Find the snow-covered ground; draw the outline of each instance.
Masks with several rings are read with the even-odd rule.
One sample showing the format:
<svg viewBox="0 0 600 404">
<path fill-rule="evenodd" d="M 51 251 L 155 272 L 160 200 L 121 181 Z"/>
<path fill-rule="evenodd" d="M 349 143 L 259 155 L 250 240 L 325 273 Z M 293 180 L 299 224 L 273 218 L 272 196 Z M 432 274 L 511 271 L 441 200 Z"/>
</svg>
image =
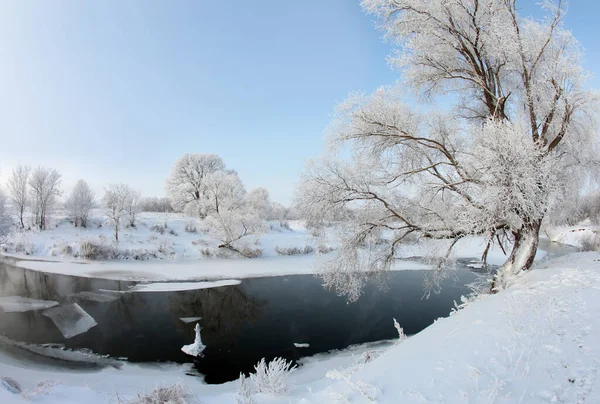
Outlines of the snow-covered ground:
<svg viewBox="0 0 600 404">
<path fill-rule="evenodd" d="M 574 226 L 560 226 L 552 227 L 550 226 L 545 229 L 545 234 L 551 241 L 574 246 L 580 248 L 584 248 L 586 243 L 600 246 L 600 226 L 592 224 L 589 220 L 586 220 Z"/>
<path fill-rule="evenodd" d="M 16 232 L 6 245 L 4 254 L 17 261 L 17 266 L 52 273 L 122 280 L 153 281 L 182 281 L 237 278 L 316 273 L 318 260 L 326 260 L 335 254 L 335 250 L 325 254 L 318 254 L 319 247 L 336 248 L 336 239 L 324 240 L 314 236 L 299 222 L 292 222 L 286 227 L 274 222 L 269 224 L 267 232 L 252 239 L 253 247 L 262 249 L 262 256 L 258 258 L 214 258 L 219 243 L 202 230 L 202 221 L 178 214 L 144 213 L 139 216 L 137 227 L 121 229 L 118 250 L 129 252 L 126 260 L 92 261 L 77 257 L 82 242 L 89 241 L 111 243 L 112 230 L 99 210 L 88 229 L 76 228 L 63 217 L 57 214 L 53 218 L 54 228 L 42 232 L 33 230 Z M 454 250 L 454 258 L 479 258 L 486 246 L 483 238 L 471 237 L 459 241 Z M 445 251 L 447 242 L 440 241 L 417 245 L 409 244 L 403 246 L 403 255 L 407 257 L 425 256 Z M 429 269 L 430 265 L 418 260 L 404 260 L 395 265 L 392 270 L 416 270 Z M 492 248 L 488 256 L 488 263 L 499 265 L 506 259 L 500 248 Z M 314 250 L 308 254 L 292 255 L 278 255 L 277 251 L 288 249 L 304 250 L 307 246 Z M 186 232 L 186 228 L 196 228 L 196 232 Z M 539 250 L 537 258 L 541 258 L 546 254 Z M 142 262 L 131 257 L 144 257 Z M 212 255 L 206 255 L 207 249 Z"/>
<path fill-rule="evenodd" d="M 289 376 L 291 388 L 285 396 L 276 397 L 260 394 L 253 395 L 257 403 L 281 403 L 378 402 L 384 403 L 411 402 L 467 403 L 510 402 L 536 403 L 553 402 L 575 403 L 600 402 L 600 336 L 600 253 L 587 252 L 567 255 L 539 263 L 538 267 L 515 280 L 508 289 L 495 295 L 481 296 L 451 316 L 439 320 L 415 336 L 396 344 L 387 343 L 377 348 L 365 347 L 303 359 L 304 365 Z M 167 365 L 151 368 L 127 364 L 121 370 L 111 367 L 98 372 L 83 373 L 45 368 L 34 369 L 30 363 L 2 354 L 0 358 L 0 376 L 13 378 L 26 391 L 20 396 L 0 387 L 0 401 L 4 403 L 30 401 L 42 403 L 88 403 L 125 402 L 136 397 L 137 392 L 147 393 L 158 385 L 183 383 L 192 394 L 194 402 L 211 403 L 235 402 L 238 384 L 234 382 L 218 385 L 205 385 L 197 378 L 183 375 L 183 366 Z"/>
</svg>

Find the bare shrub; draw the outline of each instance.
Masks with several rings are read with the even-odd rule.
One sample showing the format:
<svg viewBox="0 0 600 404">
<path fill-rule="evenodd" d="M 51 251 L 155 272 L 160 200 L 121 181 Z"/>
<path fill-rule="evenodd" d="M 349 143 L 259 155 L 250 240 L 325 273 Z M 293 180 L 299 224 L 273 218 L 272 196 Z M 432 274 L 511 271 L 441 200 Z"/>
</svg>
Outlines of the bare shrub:
<svg viewBox="0 0 600 404">
<path fill-rule="evenodd" d="M 582 251 L 600 251 L 600 237 L 599 235 L 594 233 L 595 234 L 591 234 L 583 236 L 580 241 L 580 246 Z"/>
<path fill-rule="evenodd" d="M 243 257 L 248 258 L 257 258 L 261 256 L 262 256 L 263 251 L 259 248 L 253 248 L 245 246 L 240 248 L 239 247 L 238 251 Z"/>
<path fill-rule="evenodd" d="M 86 240 L 80 244 L 79 256 L 85 259 L 90 260 L 106 260 L 117 259 L 119 256 L 119 252 L 114 246 L 101 241 Z"/>
<path fill-rule="evenodd" d="M 66 256 L 72 256 L 73 254 L 73 248 L 69 245 L 63 245 L 61 249 L 61 255 Z"/>
<path fill-rule="evenodd" d="M 184 231 L 188 233 L 197 233 L 197 229 L 195 221 L 192 221 L 190 220 L 185 223 Z"/>
<path fill-rule="evenodd" d="M 149 229 L 152 231 L 160 234 L 163 235 L 167 227 L 165 223 L 165 226 L 158 225 L 154 225 Z"/>
<path fill-rule="evenodd" d="M 250 375 L 250 379 L 253 383 L 255 388 L 258 393 L 264 393 L 274 395 L 284 395 L 290 390 L 286 380 L 291 372 L 295 370 L 296 366 L 282 358 L 276 358 L 267 364 L 264 358 L 255 366 L 255 373 Z"/>
<path fill-rule="evenodd" d="M 218 249 L 209 247 L 204 247 L 206 248 L 200 248 L 199 251 L 202 256 L 206 258 L 230 258 L 233 256 L 233 252 L 229 250 L 225 249 L 219 248 Z"/>
<path fill-rule="evenodd" d="M 303 248 L 294 247 L 286 248 L 281 248 L 277 246 L 276 245 L 275 250 L 276 254 L 286 256 L 305 255 L 310 254 L 314 252 L 314 248 L 311 246 L 307 245 Z"/>
<path fill-rule="evenodd" d="M 209 244 L 206 240 L 200 239 L 190 242 L 195 246 L 208 246 Z"/>
<path fill-rule="evenodd" d="M 132 404 L 187 404 L 191 403 L 193 398 L 191 392 L 187 386 L 180 382 L 179 382 L 170 386 L 159 386 L 155 388 L 148 394 L 144 394 L 138 393 L 137 397 L 128 403 Z"/>
<path fill-rule="evenodd" d="M 333 251 L 334 249 L 333 247 L 325 245 L 326 244 L 319 244 L 316 250 L 318 254 L 327 254 Z"/>
<path fill-rule="evenodd" d="M 173 252 L 170 241 L 166 238 L 160 238 L 159 243 L 158 252 L 166 256 L 170 256 Z"/>
<path fill-rule="evenodd" d="M 23 236 L 22 236 L 15 245 L 13 250 L 17 253 L 27 255 L 32 255 L 34 251 L 34 247 L 31 241 L 27 238 Z"/>
</svg>

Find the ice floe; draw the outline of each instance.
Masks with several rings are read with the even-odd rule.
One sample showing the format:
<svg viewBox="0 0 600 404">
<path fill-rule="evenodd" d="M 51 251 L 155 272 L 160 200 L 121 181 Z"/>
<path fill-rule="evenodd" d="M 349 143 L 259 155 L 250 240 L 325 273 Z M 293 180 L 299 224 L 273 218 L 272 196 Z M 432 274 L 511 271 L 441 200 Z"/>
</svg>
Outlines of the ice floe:
<svg viewBox="0 0 600 404">
<path fill-rule="evenodd" d="M 36 310 L 47 309 L 58 305 L 59 303 L 55 301 L 51 301 L 41 300 L 18 296 L 7 296 L 5 297 L 0 297 L 0 307 L 6 312 L 23 312 Z"/>
<path fill-rule="evenodd" d="M 186 324 L 196 322 L 202 319 L 202 317 L 181 317 L 180 320 Z"/>
<path fill-rule="evenodd" d="M 131 288 L 126 292 L 163 292 L 180 291 L 195 290 L 228 286 L 239 285 L 242 281 L 235 279 L 230 279 L 228 280 L 224 280 L 205 282 L 171 282 L 157 283 L 139 284 Z"/>
<path fill-rule="evenodd" d="M 45 310 L 42 314 L 45 316 L 50 318 L 66 339 L 70 338 L 88 331 L 88 330 L 97 325 L 96 321 L 84 310 L 77 304 L 74 303 L 72 304 L 55 307 Z"/>
</svg>

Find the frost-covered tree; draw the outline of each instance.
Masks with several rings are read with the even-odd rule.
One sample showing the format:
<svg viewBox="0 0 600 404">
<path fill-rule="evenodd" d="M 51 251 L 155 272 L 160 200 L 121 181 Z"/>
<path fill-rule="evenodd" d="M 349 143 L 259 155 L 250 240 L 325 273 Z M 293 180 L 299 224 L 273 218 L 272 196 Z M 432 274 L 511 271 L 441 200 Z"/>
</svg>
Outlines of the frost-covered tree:
<svg viewBox="0 0 600 404">
<path fill-rule="evenodd" d="M 264 221 L 259 214 L 247 200 L 247 194 L 243 184 L 236 173 L 220 171 L 208 175 L 205 180 L 206 208 L 206 222 L 212 235 L 222 243 L 218 247 L 228 249 L 246 255 L 237 243 L 245 237 L 258 233 L 263 230 Z"/>
<path fill-rule="evenodd" d="M 13 169 L 7 185 L 9 197 L 14 211 L 18 219 L 19 225 L 22 229 L 25 228 L 24 217 L 25 212 L 28 202 L 28 182 L 31 169 L 29 166 L 24 166 L 20 165 Z"/>
<path fill-rule="evenodd" d="M 138 191 L 130 190 L 129 198 L 127 200 L 127 218 L 129 227 L 136 227 L 136 223 L 137 217 L 141 210 L 141 193 Z"/>
<path fill-rule="evenodd" d="M 246 197 L 246 201 L 250 206 L 261 218 L 266 219 L 271 218 L 273 211 L 273 205 L 270 199 L 269 192 L 264 188 L 260 187 L 249 191 Z"/>
<path fill-rule="evenodd" d="M 120 184 L 110 184 L 106 189 L 102 201 L 102 205 L 106 215 L 107 215 L 111 222 L 114 232 L 115 240 L 118 244 L 119 238 L 119 229 L 123 221 L 127 219 L 129 212 L 129 207 L 131 198 L 134 191 L 126 184 L 118 183 Z"/>
<path fill-rule="evenodd" d="M 184 211 L 203 217 L 207 214 L 204 210 L 205 193 L 204 190 L 204 184 L 206 176 L 213 173 L 225 170 L 225 165 L 219 156 L 212 154 L 186 154 L 177 160 L 167 181 L 166 189 L 172 205 L 176 211 Z"/>
<path fill-rule="evenodd" d="M 325 264 L 325 284 L 356 299 L 365 280 L 365 272 L 386 271 L 401 254 L 400 245 L 409 238 L 420 240 L 441 239 L 448 240 L 433 280 L 444 276 L 443 263 L 459 239 L 471 235 L 485 236 L 489 247 L 495 243 L 511 248 L 507 260 L 498 272 L 493 288 L 499 288 L 506 277 L 531 267 L 538 244 L 540 225 L 548 209 L 566 193 L 575 192 L 597 159 L 596 121 L 597 97 L 585 88 L 587 75 L 581 67 L 581 48 L 571 33 L 562 27 L 564 12 L 561 2 L 543 1 L 546 19 L 536 20 L 519 16 L 516 0 L 362 0 L 365 11 L 377 16 L 387 38 L 400 47 L 390 60 L 403 74 L 404 84 L 380 89 L 371 95 L 353 95 L 338 107 L 330 129 L 332 152 L 310 165 L 299 188 L 298 201 L 304 215 L 314 222 L 322 222 L 345 208 L 350 213 L 340 226 L 342 241 L 336 258 Z M 405 102 L 400 87 L 412 90 L 419 96 L 432 101 L 438 95 L 451 95 L 445 99 L 455 104 L 447 110 L 423 112 Z"/>
<path fill-rule="evenodd" d="M 9 213 L 6 207 L 6 197 L 2 189 L 0 189 L 0 246 L 5 242 L 7 237 L 10 233 L 13 226 L 13 222 Z"/>
<path fill-rule="evenodd" d="M 31 174 L 28 181 L 31 197 L 32 208 L 34 215 L 34 225 L 40 230 L 46 229 L 48 212 L 53 208 L 57 198 L 61 193 L 60 187 L 61 181 L 61 175 L 55 169 L 51 169 L 39 166 Z"/>
<path fill-rule="evenodd" d="M 95 207 L 95 197 L 93 192 L 86 181 L 80 178 L 76 184 L 66 202 L 65 205 L 73 222 L 75 227 L 81 226 L 82 227 L 87 227 L 90 211 Z"/>
</svg>

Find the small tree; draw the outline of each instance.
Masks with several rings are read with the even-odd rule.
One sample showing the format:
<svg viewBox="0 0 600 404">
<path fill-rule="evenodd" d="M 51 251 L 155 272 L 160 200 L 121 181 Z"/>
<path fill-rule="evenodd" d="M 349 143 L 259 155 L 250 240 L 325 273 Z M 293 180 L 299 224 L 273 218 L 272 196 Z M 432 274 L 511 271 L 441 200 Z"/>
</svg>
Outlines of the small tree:
<svg viewBox="0 0 600 404">
<path fill-rule="evenodd" d="M 246 201 L 250 206 L 261 218 L 265 219 L 272 218 L 273 208 L 268 191 L 264 188 L 260 187 L 252 190 L 248 193 L 246 197 Z"/>
<path fill-rule="evenodd" d="M 110 220 L 114 231 L 115 240 L 118 244 L 119 238 L 119 229 L 122 222 L 128 215 L 128 209 L 129 201 L 131 197 L 132 191 L 128 185 L 120 183 L 121 184 L 110 184 L 106 190 L 102 202 L 103 209 Z"/>
<path fill-rule="evenodd" d="M 5 242 L 7 237 L 10 233 L 13 225 L 11 218 L 6 208 L 6 198 L 4 193 L 0 188 L 0 246 Z"/>
<path fill-rule="evenodd" d="M 25 228 L 24 219 L 24 215 L 28 202 L 28 181 L 31 170 L 30 166 L 21 166 L 21 165 L 12 170 L 12 174 L 8 181 L 8 186 L 9 197 L 21 228 Z"/>
<path fill-rule="evenodd" d="M 87 227 L 90 212 L 93 208 L 95 204 L 94 194 L 87 182 L 82 179 L 80 179 L 76 184 L 71 194 L 65 203 L 70 216 L 72 219 L 75 227 L 81 226 L 82 227 Z"/>
<path fill-rule="evenodd" d="M 141 193 L 138 191 L 130 190 L 129 196 L 126 203 L 127 214 L 128 226 L 131 227 L 136 227 L 136 223 L 137 217 L 141 210 L 141 204 L 140 206 L 141 198 Z"/>
<path fill-rule="evenodd" d="M 62 193 L 59 188 L 61 181 L 61 175 L 54 169 L 50 169 L 39 166 L 32 173 L 28 182 L 30 188 L 30 192 L 33 205 L 34 221 L 35 226 L 40 230 L 45 230 L 47 222 L 47 215 L 54 205 L 57 197 Z"/>
<path fill-rule="evenodd" d="M 243 184 L 236 173 L 230 172 L 216 172 L 206 177 L 205 181 L 206 207 L 206 220 L 210 227 L 210 233 L 221 242 L 219 247 L 228 249 L 245 255 L 236 244 L 245 237 L 262 232 L 264 221 L 248 202 L 246 192 Z"/>
</svg>

